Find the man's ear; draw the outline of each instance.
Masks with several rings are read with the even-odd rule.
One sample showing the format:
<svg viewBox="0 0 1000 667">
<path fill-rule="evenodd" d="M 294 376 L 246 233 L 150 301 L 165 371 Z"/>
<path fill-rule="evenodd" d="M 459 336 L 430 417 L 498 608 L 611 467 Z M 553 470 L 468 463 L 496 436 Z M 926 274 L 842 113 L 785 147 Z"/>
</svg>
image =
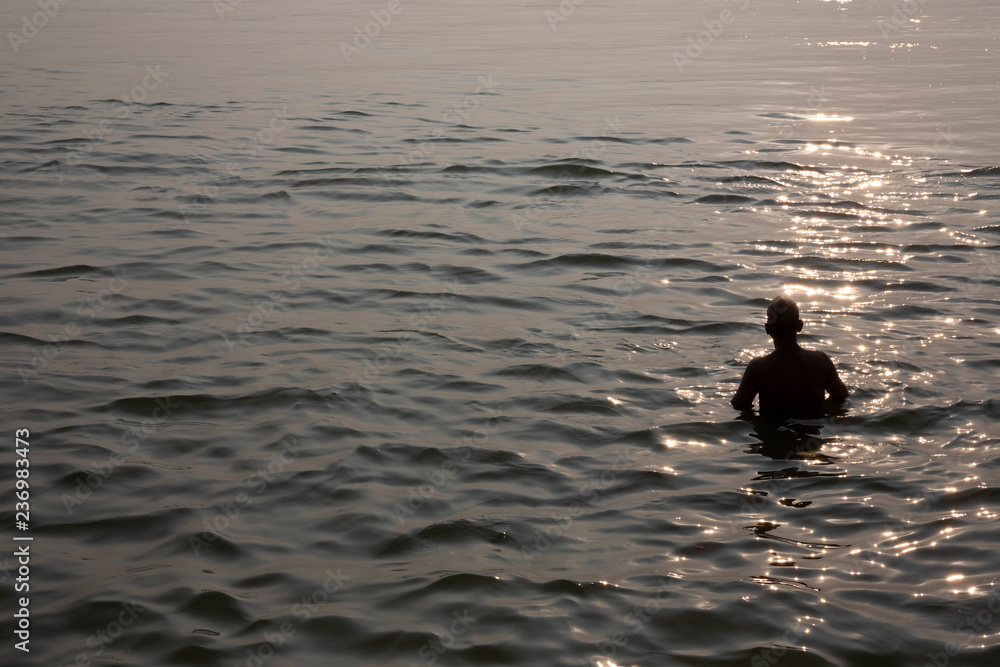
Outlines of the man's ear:
<svg viewBox="0 0 1000 667">
<path fill-rule="evenodd" d="M 803 321 L 800 319 L 797 324 L 797 328 L 796 330 L 797 332 L 801 332 L 803 328 Z"/>
</svg>

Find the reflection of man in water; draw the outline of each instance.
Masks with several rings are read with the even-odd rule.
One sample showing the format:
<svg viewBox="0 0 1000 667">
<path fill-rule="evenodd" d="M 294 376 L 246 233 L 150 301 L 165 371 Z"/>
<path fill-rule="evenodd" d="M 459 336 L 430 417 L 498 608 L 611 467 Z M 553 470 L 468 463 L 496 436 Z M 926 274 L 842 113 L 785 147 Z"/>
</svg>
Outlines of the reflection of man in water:
<svg viewBox="0 0 1000 667">
<path fill-rule="evenodd" d="M 791 299 L 782 296 L 774 299 L 767 309 L 766 333 L 772 337 L 775 350 L 767 355 L 755 358 L 749 362 L 739 387 L 731 402 L 734 407 L 741 410 L 751 409 L 755 395 L 760 394 L 760 412 L 798 418 L 817 418 L 822 416 L 825 394 L 829 392 L 831 400 L 838 402 L 845 400 L 849 392 L 839 377 L 832 361 L 824 352 L 801 348 L 796 339 L 798 333 L 803 327 L 798 307 Z"/>
</svg>

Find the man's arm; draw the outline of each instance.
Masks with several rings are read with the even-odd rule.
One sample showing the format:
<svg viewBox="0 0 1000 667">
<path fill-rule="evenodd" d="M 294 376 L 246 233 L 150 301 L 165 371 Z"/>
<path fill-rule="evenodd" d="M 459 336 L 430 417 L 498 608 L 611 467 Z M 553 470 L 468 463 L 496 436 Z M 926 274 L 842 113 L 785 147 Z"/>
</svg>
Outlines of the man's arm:
<svg viewBox="0 0 1000 667">
<path fill-rule="evenodd" d="M 837 402 L 842 402 L 848 397 L 849 392 L 846 386 L 840 378 L 832 360 L 827 355 L 828 368 L 827 379 L 825 389 L 830 395 L 830 400 Z"/>
<path fill-rule="evenodd" d="M 758 384 L 757 380 L 758 366 L 755 359 L 749 362 L 746 368 L 739 387 L 731 401 L 733 407 L 740 410 L 746 410 L 751 409 L 754 399 L 758 392 Z"/>
</svg>

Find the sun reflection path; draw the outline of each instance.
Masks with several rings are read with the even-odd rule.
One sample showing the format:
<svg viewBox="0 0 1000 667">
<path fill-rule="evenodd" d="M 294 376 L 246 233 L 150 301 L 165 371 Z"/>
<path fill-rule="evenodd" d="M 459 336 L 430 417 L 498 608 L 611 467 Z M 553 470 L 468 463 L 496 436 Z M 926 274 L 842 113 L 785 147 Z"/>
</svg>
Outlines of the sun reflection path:
<svg viewBox="0 0 1000 667">
<path fill-rule="evenodd" d="M 970 298 L 976 298 L 1000 268 L 990 264 L 996 240 L 976 231 L 982 226 L 981 182 L 960 176 L 965 172 L 936 157 L 910 155 L 832 138 L 803 142 L 785 153 L 785 169 L 773 179 L 785 192 L 750 205 L 752 212 L 788 221 L 789 238 L 757 239 L 753 250 L 772 259 L 770 269 L 778 273 L 781 291 L 800 302 L 810 342 L 824 347 L 848 368 L 847 383 L 875 388 L 863 396 L 865 412 L 872 412 L 931 396 L 943 377 L 941 370 L 927 368 L 926 359 L 941 356 L 950 347 L 968 349 L 968 325 L 953 314 Z M 806 118 L 812 126 L 851 124 L 852 115 L 814 113 Z M 981 375 L 984 390 L 991 380 L 962 353 L 947 355 L 966 372 Z M 749 156 L 774 161 L 774 149 L 744 151 Z M 925 318 L 936 311 L 949 314 L 930 323 Z M 1000 333 L 998 329 L 978 332 L 977 336 Z M 946 212 L 949 225 L 939 223 Z M 973 258 L 968 251 L 982 248 Z M 960 295 L 949 303 L 950 293 Z"/>
</svg>

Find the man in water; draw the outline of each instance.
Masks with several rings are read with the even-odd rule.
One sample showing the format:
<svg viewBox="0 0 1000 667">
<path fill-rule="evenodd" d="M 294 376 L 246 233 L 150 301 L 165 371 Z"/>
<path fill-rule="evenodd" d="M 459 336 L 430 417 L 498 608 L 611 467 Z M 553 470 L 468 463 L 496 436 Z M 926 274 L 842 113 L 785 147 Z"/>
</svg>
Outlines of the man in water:
<svg viewBox="0 0 1000 667">
<path fill-rule="evenodd" d="M 826 391 L 832 401 L 843 402 L 850 393 L 839 377 L 831 359 L 822 351 L 805 349 L 799 346 L 796 337 L 803 327 L 798 307 L 790 298 L 779 296 L 773 300 L 767 309 L 766 333 L 772 338 L 775 350 L 769 354 L 755 358 L 748 363 L 739 388 L 730 403 L 739 410 L 750 410 L 755 396 L 760 395 L 759 407 L 762 414 L 773 414 L 797 418 L 818 418 L 822 416 Z"/>
</svg>

